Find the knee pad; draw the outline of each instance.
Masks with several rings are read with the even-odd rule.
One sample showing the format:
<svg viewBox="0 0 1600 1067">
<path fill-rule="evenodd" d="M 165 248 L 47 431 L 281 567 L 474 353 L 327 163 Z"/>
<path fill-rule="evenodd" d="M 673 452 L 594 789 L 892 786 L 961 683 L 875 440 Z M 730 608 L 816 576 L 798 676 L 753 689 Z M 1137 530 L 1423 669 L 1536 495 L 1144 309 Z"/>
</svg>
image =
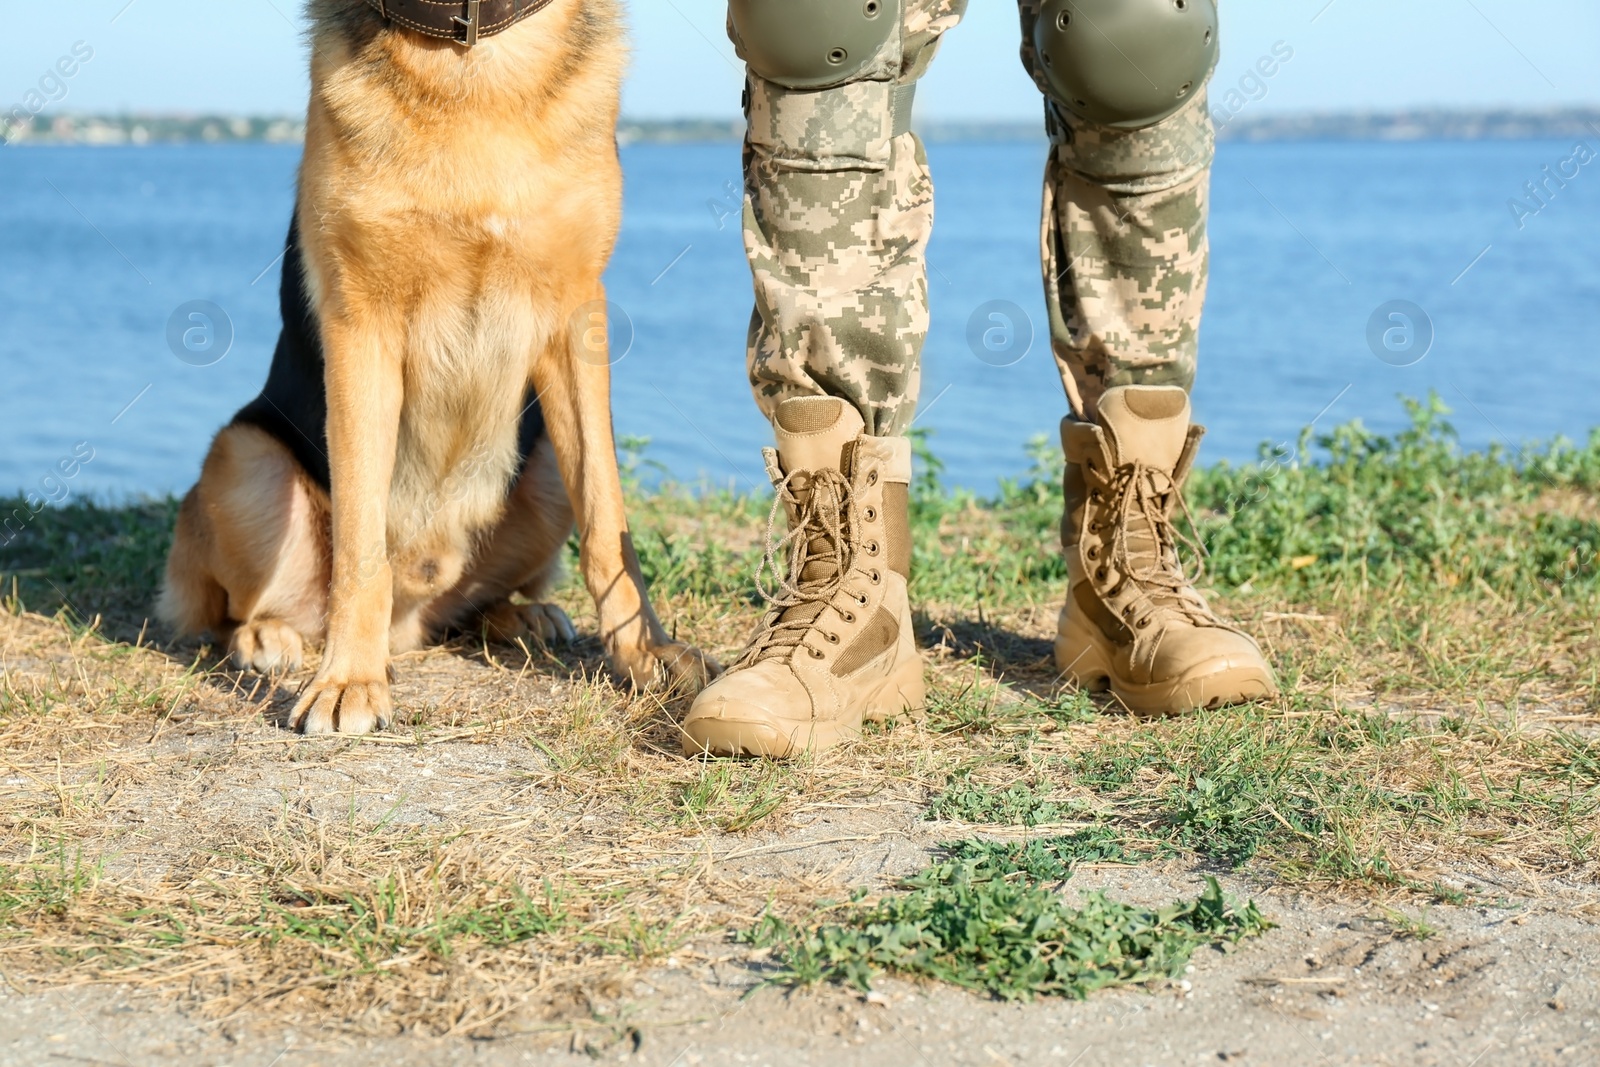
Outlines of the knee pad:
<svg viewBox="0 0 1600 1067">
<path fill-rule="evenodd" d="M 1148 127 L 1172 115 L 1202 90 L 1218 58 L 1218 18 L 1215 0 L 1045 0 L 1032 32 L 1034 45 L 1053 100 L 1068 113 L 1095 124 L 1130 129 Z"/>
<path fill-rule="evenodd" d="M 729 16 L 739 54 L 757 76 L 788 89 L 814 89 L 844 84 L 870 66 L 884 45 L 900 30 L 901 0 L 730 0 Z"/>
</svg>

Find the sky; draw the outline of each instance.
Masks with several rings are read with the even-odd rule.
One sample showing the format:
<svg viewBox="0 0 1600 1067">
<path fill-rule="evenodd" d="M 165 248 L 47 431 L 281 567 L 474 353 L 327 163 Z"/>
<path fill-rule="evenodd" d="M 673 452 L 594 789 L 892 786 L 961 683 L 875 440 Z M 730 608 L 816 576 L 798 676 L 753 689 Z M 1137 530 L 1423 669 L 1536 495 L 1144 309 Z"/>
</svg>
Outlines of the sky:
<svg viewBox="0 0 1600 1067">
<path fill-rule="evenodd" d="M 1250 105 L 1261 112 L 1376 110 L 1429 106 L 1530 108 L 1600 103 L 1600 3 L 1581 0 L 1222 0 L 1222 58 L 1212 91 L 1235 83 L 1280 41 L 1293 50 L 1293 58 L 1269 83 L 1265 96 Z M 75 0 L 30 7 L 27 34 L 9 33 L 0 41 L 0 98 L 6 111 L 37 86 L 75 45 L 92 49 L 92 59 L 78 65 L 51 107 L 58 110 L 299 114 L 308 86 L 300 0 Z M 635 50 L 623 108 L 632 118 L 731 117 L 737 114 L 741 73 L 723 32 L 725 0 L 630 0 Z M 1026 120 L 1038 116 L 1037 96 L 1016 60 L 1017 20 L 1011 0 L 972 0 L 968 19 L 948 36 L 944 49 L 918 93 L 918 120 Z M 0 0 L 0 5 L 19 8 L 24 0 Z"/>
</svg>

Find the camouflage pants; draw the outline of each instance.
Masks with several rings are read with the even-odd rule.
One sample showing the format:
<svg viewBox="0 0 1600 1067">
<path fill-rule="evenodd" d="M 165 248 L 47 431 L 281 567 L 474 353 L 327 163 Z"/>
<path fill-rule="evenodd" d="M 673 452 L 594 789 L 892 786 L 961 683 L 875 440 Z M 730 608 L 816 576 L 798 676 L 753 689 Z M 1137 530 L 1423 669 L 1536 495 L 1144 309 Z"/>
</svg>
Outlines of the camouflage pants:
<svg viewBox="0 0 1600 1067">
<path fill-rule="evenodd" d="M 769 418 L 778 403 L 792 396 L 826 394 L 851 400 L 874 436 L 902 433 L 914 417 L 920 382 L 920 356 L 929 321 L 925 255 L 933 218 L 933 189 L 923 148 L 916 135 L 896 131 L 895 89 L 925 72 L 944 33 L 959 23 L 968 0 L 904 0 L 901 33 L 850 83 L 822 91 L 790 90 L 747 74 L 744 233 L 757 298 L 749 330 L 748 369 L 757 403 Z M 1214 135 L 1202 92 L 1182 111 L 1150 128 L 1133 131 L 1090 125 L 1045 102 L 1051 150 L 1045 173 L 1041 252 L 1052 348 L 1073 414 L 1092 419 L 1100 395 L 1109 387 L 1134 383 L 1191 386 L 1209 261 L 1205 223 Z M 1040 0 L 1018 0 L 1023 32 L 1022 62 L 1045 89 L 1030 39 Z"/>
</svg>

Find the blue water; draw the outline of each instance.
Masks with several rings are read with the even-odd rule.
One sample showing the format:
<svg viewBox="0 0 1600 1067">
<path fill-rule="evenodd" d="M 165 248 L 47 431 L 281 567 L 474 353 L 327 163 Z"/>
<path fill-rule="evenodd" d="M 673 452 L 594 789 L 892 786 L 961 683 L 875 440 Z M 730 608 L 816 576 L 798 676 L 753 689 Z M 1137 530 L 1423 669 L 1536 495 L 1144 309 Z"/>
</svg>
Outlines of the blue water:
<svg viewBox="0 0 1600 1067">
<path fill-rule="evenodd" d="M 1320 414 L 1319 428 L 1358 417 L 1377 428 L 1396 428 L 1403 416 L 1394 395 L 1442 392 L 1468 445 L 1582 435 L 1600 421 L 1600 367 L 1593 328 L 1600 297 L 1600 162 L 1590 164 L 1520 229 L 1506 202 L 1529 180 L 1573 154 L 1568 143 L 1525 142 L 1223 145 L 1216 169 L 1212 220 L 1213 272 L 1195 400 L 1198 418 L 1210 426 L 1201 461 L 1251 459 L 1262 439 L 1289 440 Z M 210 434 L 261 385 L 277 331 L 276 260 L 290 213 L 298 148 L 266 145 L 127 148 L 18 148 L 0 152 L 0 383 L 0 490 L 35 487 L 82 441 L 95 450 L 66 491 L 110 499 L 183 490 L 194 478 Z M 743 348 L 751 296 L 736 220 L 737 145 L 626 147 L 627 199 L 623 235 L 608 277 L 611 297 L 633 320 L 634 345 L 614 370 L 617 432 L 651 438 L 647 455 L 682 480 L 760 486 L 759 447 L 769 436 L 744 383 Z M 923 415 L 950 481 L 984 491 L 1026 467 L 1025 441 L 1053 430 L 1065 407 L 1048 346 L 1036 267 L 1042 143 L 934 144 L 928 148 L 940 198 L 930 259 L 934 320 L 924 362 Z M 166 341 L 167 320 L 177 306 L 197 298 L 221 305 L 235 328 L 233 348 L 215 365 L 195 366 L 175 358 Z M 1377 359 L 1367 344 L 1367 323 L 1375 308 L 1392 298 L 1413 301 L 1431 317 L 1436 337 L 1426 358 L 1408 367 Z M 1034 320 L 1036 339 L 1025 357 L 1003 368 L 975 357 L 966 340 L 969 316 L 988 300 L 1012 300 Z"/>
</svg>

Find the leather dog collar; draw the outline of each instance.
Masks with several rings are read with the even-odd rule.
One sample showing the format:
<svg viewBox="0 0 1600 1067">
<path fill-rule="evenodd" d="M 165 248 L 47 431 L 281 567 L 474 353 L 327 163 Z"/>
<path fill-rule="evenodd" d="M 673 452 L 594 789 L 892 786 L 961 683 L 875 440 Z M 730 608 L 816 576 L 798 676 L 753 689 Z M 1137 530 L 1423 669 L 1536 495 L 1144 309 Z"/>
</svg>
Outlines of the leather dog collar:
<svg viewBox="0 0 1600 1067">
<path fill-rule="evenodd" d="M 368 4 L 388 20 L 405 28 L 429 36 L 452 40 L 471 47 L 482 37 L 494 36 L 547 6 L 552 0 L 368 0 Z"/>
</svg>

